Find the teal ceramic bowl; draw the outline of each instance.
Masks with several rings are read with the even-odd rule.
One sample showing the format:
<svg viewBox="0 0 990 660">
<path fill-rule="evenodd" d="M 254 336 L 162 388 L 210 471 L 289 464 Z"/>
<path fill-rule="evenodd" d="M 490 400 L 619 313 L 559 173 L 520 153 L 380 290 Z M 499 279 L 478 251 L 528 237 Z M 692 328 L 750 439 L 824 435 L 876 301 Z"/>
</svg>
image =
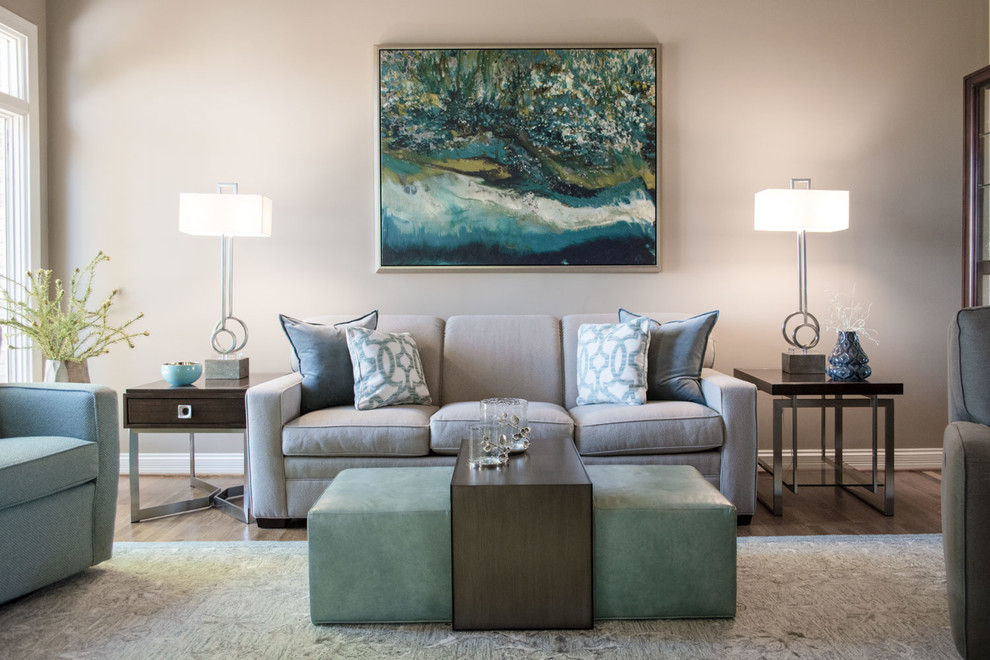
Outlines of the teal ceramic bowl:
<svg viewBox="0 0 990 660">
<path fill-rule="evenodd" d="M 202 374 L 203 367 L 201 363 L 197 362 L 175 362 L 173 363 L 163 363 L 161 367 L 161 374 L 165 381 L 174 386 L 184 386 L 189 385 L 196 381 Z"/>
</svg>

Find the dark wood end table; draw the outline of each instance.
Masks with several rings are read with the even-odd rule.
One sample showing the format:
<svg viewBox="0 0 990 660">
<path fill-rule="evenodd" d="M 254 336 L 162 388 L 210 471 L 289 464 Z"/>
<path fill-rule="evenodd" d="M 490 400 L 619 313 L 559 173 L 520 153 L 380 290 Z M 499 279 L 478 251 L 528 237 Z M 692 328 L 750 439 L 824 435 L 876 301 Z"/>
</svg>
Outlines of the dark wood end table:
<svg viewBox="0 0 990 660">
<path fill-rule="evenodd" d="M 734 369 L 734 377 L 755 384 L 758 390 L 773 396 L 773 448 L 772 465 L 759 458 L 758 465 L 773 476 L 772 500 L 766 500 L 757 494 L 758 499 L 776 516 L 783 514 L 783 487 L 787 486 L 795 494 L 798 490 L 798 473 L 797 412 L 799 408 L 821 408 L 821 460 L 829 468 L 821 470 L 818 481 L 802 481 L 801 486 L 832 486 L 841 487 L 888 516 L 894 515 L 894 400 L 880 396 L 903 394 L 903 383 L 871 379 L 863 381 L 832 381 L 824 374 L 790 374 L 777 369 Z M 843 459 L 843 409 L 866 406 L 872 410 L 872 468 L 867 479 L 863 471 L 851 468 Z M 783 417 L 786 408 L 791 408 L 792 451 L 790 468 L 783 467 Z M 826 449 L 826 412 L 828 408 L 834 409 L 833 456 L 828 456 Z M 880 476 L 878 437 L 878 411 L 881 407 L 884 411 L 884 458 L 881 481 Z"/>
<path fill-rule="evenodd" d="M 129 465 L 131 516 L 132 522 L 207 508 L 215 507 L 245 523 L 253 521 L 250 511 L 248 453 L 246 430 L 245 396 L 248 388 L 282 375 L 261 373 L 237 380 L 200 380 L 189 386 L 172 386 L 163 380 L 125 390 L 123 397 L 123 427 L 129 429 Z M 145 508 L 140 507 L 139 474 L 139 438 L 141 433 L 170 433 L 184 432 L 189 434 L 190 486 L 208 492 L 207 496 Z M 221 489 L 197 477 L 195 463 L 195 435 L 199 433 L 239 433 L 244 436 L 244 485 Z M 229 501 L 238 497 L 243 497 L 241 506 Z"/>
<path fill-rule="evenodd" d="M 508 464 L 499 468 L 471 469 L 463 450 L 459 455 L 451 483 L 452 580 L 452 622 L 454 630 L 501 629 L 572 629 L 593 627 L 592 486 L 573 442 L 536 439 L 525 453 L 510 457 Z"/>
</svg>

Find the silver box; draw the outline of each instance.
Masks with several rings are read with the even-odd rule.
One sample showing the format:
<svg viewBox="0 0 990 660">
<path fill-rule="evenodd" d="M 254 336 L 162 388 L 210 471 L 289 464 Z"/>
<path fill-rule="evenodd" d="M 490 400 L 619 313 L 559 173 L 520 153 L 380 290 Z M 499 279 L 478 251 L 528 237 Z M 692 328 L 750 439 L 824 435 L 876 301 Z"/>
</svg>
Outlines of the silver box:
<svg viewBox="0 0 990 660">
<path fill-rule="evenodd" d="M 249 376 L 249 358 L 243 357 L 235 359 L 206 359 L 204 366 L 204 375 L 205 379 L 214 380 L 237 380 Z"/>
<path fill-rule="evenodd" d="M 825 372 L 825 355 L 813 353 L 788 353 L 786 352 L 782 354 L 782 371 L 787 373 L 798 374 L 816 374 Z"/>
</svg>

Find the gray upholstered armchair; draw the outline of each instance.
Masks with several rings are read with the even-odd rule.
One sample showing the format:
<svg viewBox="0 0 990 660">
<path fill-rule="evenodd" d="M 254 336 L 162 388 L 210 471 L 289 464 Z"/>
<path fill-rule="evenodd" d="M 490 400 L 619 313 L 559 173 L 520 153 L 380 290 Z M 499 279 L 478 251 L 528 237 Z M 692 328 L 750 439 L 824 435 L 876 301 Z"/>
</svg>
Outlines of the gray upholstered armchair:
<svg viewBox="0 0 990 660">
<path fill-rule="evenodd" d="M 0 384 L 0 558 L 0 604 L 102 562 L 111 557 L 119 474 L 119 448 L 117 395 L 112 389 L 94 385 L 62 384 Z"/>
<path fill-rule="evenodd" d="M 942 486 L 942 524 L 951 628 L 956 647 L 964 657 L 987 657 L 990 652 L 990 508 L 990 306 L 960 310 L 950 324 L 948 341 L 949 423 L 944 434 Z"/>
</svg>

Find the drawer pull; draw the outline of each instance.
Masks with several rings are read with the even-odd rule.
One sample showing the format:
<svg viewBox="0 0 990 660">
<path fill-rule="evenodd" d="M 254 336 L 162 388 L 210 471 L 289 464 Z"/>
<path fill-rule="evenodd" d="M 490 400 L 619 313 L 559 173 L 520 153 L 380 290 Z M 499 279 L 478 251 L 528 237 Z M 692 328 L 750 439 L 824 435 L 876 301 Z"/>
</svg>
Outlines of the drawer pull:
<svg viewBox="0 0 990 660">
<path fill-rule="evenodd" d="M 187 404 L 179 404 L 177 408 L 177 419 L 192 419 L 193 414 L 193 410 L 191 405 Z"/>
</svg>

